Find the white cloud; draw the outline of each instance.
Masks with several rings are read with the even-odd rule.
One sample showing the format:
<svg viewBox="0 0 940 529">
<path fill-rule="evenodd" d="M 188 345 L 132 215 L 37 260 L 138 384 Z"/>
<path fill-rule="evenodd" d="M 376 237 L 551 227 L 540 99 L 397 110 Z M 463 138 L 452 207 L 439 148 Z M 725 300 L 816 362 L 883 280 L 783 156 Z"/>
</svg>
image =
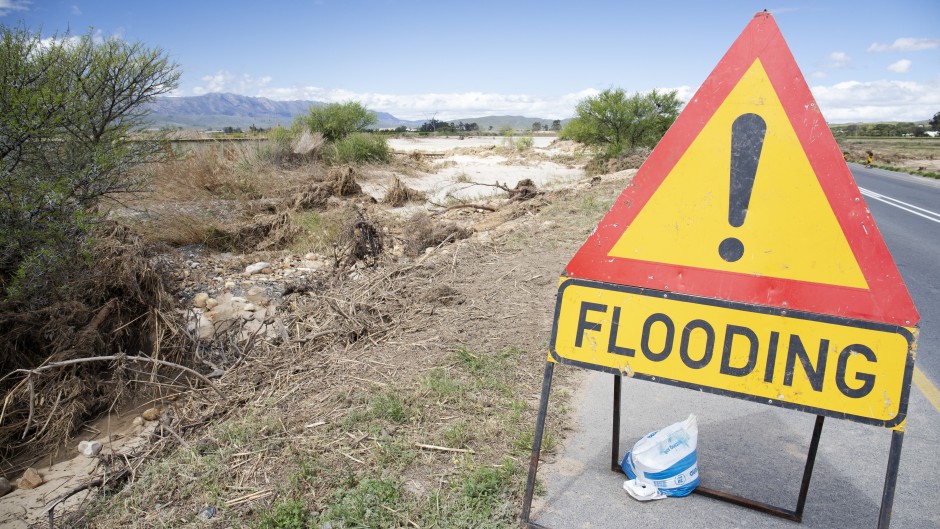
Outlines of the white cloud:
<svg viewBox="0 0 940 529">
<path fill-rule="evenodd" d="M 896 39 L 893 44 L 888 45 L 879 43 L 873 43 L 868 49 L 869 52 L 919 51 L 923 50 L 934 49 L 940 47 L 940 39 L 936 38 L 915 38 L 908 37 Z"/>
<path fill-rule="evenodd" d="M 597 95 L 600 91 L 593 88 L 556 96 L 535 96 L 523 94 L 508 94 L 477 92 L 406 94 L 361 93 L 343 89 L 326 88 L 313 86 L 277 87 L 263 87 L 254 91 L 235 91 L 232 83 L 222 79 L 211 82 L 207 81 L 205 86 L 193 90 L 197 95 L 215 91 L 232 91 L 246 95 L 260 96 L 275 100 L 310 100 L 324 102 L 337 102 L 356 101 L 373 110 L 387 112 L 401 119 L 414 120 L 424 120 L 433 116 L 437 119 L 447 120 L 496 115 L 521 115 L 544 118 L 561 119 L 573 116 L 576 103 L 587 97 Z M 691 87 L 684 86 L 670 89 L 676 90 L 679 100 L 687 101 L 694 91 Z"/>
<path fill-rule="evenodd" d="M 272 79 L 270 76 L 254 77 L 248 74 L 236 75 L 229 72 L 220 70 L 216 74 L 204 76 L 200 79 L 204 84 L 193 88 L 193 94 L 200 95 L 216 92 L 228 92 L 246 95 L 257 95 L 256 93 L 270 83 Z"/>
<path fill-rule="evenodd" d="M 925 83 L 891 80 L 883 80 L 867 82 L 847 81 L 828 86 L 816 86 L 811 89 L 828 122 L 883 121 L 912 121 L 926 119 L 934 114 L 940 106 L 940 76 L 930 81 Z"/>
<path fill-rule="evenodd" d="M 887 68 L 888 70 L 897 73 L 904 73 L 908 72 L 912 64 L 912 61 L 907 59 L 903 59 L 891 64 Z"/>
<path fill-rule="evenodd" d="M 600 90 L 589 88 L 573 93 L 547 97 L 518 94 L 508 94 L 472 92 L 408 94 L 361 93 L 339 88 L 326 88 L 315 86 L 271 87 L 271 76 L 254 77 L 247 74 L 238 75 L 225 71 L 220 71 L 215 74 L 201 77 L 202 83 L 192 89 L 192 94 L 199 95 L 216 92 L 229 92 L 244 95 L 264 97 L 275 100 L 310 100 L 324 102 L 337 102 L 356 101 L 373 110 L 388 112 L 401 119 L 418 120 L 427 119 L 431 116 L 444 120 L 493 115 L 517 114 L 546 118 L 560 119 L 573 116 L 576 103 L 586 97 L 596 95 Z M 686 100 L 692 95 L 692 88 L 680 86 L 677 90 L 680 99 Z"/>
<path fill-rule="evenodd" d="M 401 119 L 414 120 L 426 120 L 433 116 L 441 120 L 462 119 L 495 115 L 522 115 L 547 119 L 561 119 L 573 116 L 576 104 L 584 98 L 597 95 L 601 91 L 593 87 L 557 96 L 542 96 L 480 92 L 427 93 L 421 94 L 392 94 L 373 92 L 359 92 L 338 88 L 327 88 L 309 85 L 288 87 L 271 86 L 271 76 L 256 76 L 220 71 L 215 74 L 204 76 L 201 84 L 191 90 L 191 94 L 200 95 L 212 92 L 230 92 L 243 95 L 264 97 L 275 100 L 310 100 L 324 102 L 358 101 L 373 111 L 387 112 Z M 817 85 L 811 89 L 827 120 L 834 123 L 860 121 L 912 121 L 925 119 L 933 115 L 940 106 L 940 75 L 929 82 L 882 80 L 866 82 L 849 81 L 828 85 Z M 698 87 L 681 86 L 663 89 L 675 90 L 680 101 L 688 101 Z M 181 91 L 173 95 L 184 95 Z"/>
<path fill-rule="evenodd" d="M 62 45 L 68 48 L 76 46 L 81 42 L 84 36 L 64 34 L 60 36 L 53 36 L 40 39 L 39 44 L 40 48 L 47 48 L 56 44 Z M 91 34 L 92 43 L 99 44 L 104 42 L 106 38 L 112 41 L 121 40 L 122 36 L 118 33 L 105 37 L 104 33 L 99 29 L 95 29 Z"/>
<path fill-rule="evenodd" d="M 77 4 L 70 5 L 71 9 L 71 13 L 74 15 L 79 16 L 83 14 L 80 8 Z"/>
<path fill-rule="evenodd" d="M 0 0 L 0 17 L 4 16 L 9 13 L 15 11 L 25 11 L 29 9 L 30 1 L 28 0 Z"/>
<path fill-rule="evenodd" d="M 58 44 L 67 48 L 71 48 L 77 45 L 81 42 L 81 36 L 70 35 L 63 37 L 49 37 L 40 39 L 39 43 L 39 47 L 43 49 L 51 47 Z"/>
<path fill-rule="evenodd" d="M 851 67 L 852 61 L 848 54 L 842 51 L 834 51 L 828 55 L 828 61 L 824 63 L 824 67 L 838 69 Z"/>
</svg>

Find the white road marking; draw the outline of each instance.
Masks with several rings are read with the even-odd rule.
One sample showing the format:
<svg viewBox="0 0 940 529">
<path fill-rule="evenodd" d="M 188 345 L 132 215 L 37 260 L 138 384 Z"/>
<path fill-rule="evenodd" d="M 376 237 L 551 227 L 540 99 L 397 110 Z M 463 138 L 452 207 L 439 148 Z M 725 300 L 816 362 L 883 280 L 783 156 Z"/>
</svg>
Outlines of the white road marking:
<svg viewBox="0 0 940 529">
<path fill-rule="evenodd" d="M 935 222 L 940 223 L 940 213 L 925 209 L 878 193 L 864 188 L 859 187 L 862 194 L 867 197 L 880 201 L 884 203 L 913 214 Z"/>
</svg>

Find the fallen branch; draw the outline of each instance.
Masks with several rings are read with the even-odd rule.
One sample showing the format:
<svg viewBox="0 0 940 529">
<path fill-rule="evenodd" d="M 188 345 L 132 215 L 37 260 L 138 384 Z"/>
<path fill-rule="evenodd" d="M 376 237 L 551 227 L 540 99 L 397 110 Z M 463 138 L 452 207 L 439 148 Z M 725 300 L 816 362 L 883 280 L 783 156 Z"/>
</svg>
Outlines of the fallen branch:
<svg viewBox="0 0 940 529">
<path fill-rule="evenodd" d="M 493 187 L 512 193 L 514 190 L 503 184 L 500 184 L 498 181 L 493 184 L 480 182 L 472 182 L 472 181 L 468 184 L 475 185 Z"/>
<path fill-rule="evenodd" d="M 448 452 L 469 453 L 474 453 L 474 451 L 470 449 L 465 449 L 445 447 L 441 446 L 424 444 L 420 443 L 415 443 L 415 447 L 426 449 L 440 451 Z"/>
<path fill-rule="evenodd" d="M 446 206 L 448 207 L 440 206 L 444 208 L 443 209 L 433 212 L 432 215 L 439 215 L 451 210 L 459 209 L 464 208 L 479 209 L 491 212 L 495 212 L 498 210 L 494 207 L 478 204 L 456 204 L 458 205 Z"/>
<path fill-rule="evenodd" d="M 116 298 L 112 298 L 101 308 L 95 316 L 86 326 L 84 330 L 86 332 L 94 332 L 107 318 L 116 306 L 118 302 Z"/>
<path fill-rule="evenodd" d="M 295 343 L 300 343 L 302 344 L 330 334 L 334 334 L 343 332 L 342 329 L 332 328 L 323 331 L 312 333 L 304 337 L 300 338 L 294 340 Z"/>
<path fill-rule="evenodd" d="M 274 493 L 269 489 L 265 489 L 260 491 L 252 493 L 230 500 L 226 500 L 225 502 L 228 507 L 232 507 L 258 499 L 266 497 Z"/>
<path fill-rule="evenodd" d="M 47 508 L 48 524 L 50 529 L 54 529 L 54 508 L 70 497 L 78 493 L 91 488 L 103 486 L 106 481 L 113 481 L 122 479 L 130 470 L 125 467 L 115 475 L 109 477 L 103 476 L 85 483 L 74 488 L 61 495 L 52 501 Z"/>
<path fill-rule="evenodd" d="M 25 373 L 29 375 L 56 368 L 71 365 L 101 361 L 118 361 L 145 362 L 175 368 L 190 374 L 201 380 L 213 389 L 219 396 L 224 398 L 225 396 L 209 379 L 192 369 L 172 362 L 140 356 L 108 355 L 73 359 L 55 362 L 31 369 L 16 369 L 12 373 Z"/>
</svg>

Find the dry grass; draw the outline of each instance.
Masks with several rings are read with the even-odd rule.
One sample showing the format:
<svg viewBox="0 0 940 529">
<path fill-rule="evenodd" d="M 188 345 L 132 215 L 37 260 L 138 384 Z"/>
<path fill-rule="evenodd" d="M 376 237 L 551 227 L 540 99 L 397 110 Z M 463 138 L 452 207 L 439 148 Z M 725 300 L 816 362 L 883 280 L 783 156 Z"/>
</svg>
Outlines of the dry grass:
<svg viewBox="0 0 940 529">
<path fill-rule="evenodd" d="M 0 394 L 4 395 L 0 424 L 0 456 L 5 458 L 27 447 L 34 453 L 41 453 L 58 445 L 73 434 L 83 422 L 144 389 L 163 392 L 176 385 L 176 391 L 188 388 L 183 378 L 173 382 L 179 371 L 151 368 L 134 363 L 80 363 L 34 372 L 28 371 L 40 366 L 104 355 L 142 355 L 185 364 L 190 339 L 174 323 L 174 301 L 165 282 L 166 274 L 155 261 L 148 258 L 149 248 L 126 230 L 116 227 L 109 233 L 103 233 L 93 252 L 94 268 L 71 281 L 69 292 L 40 309 L 26 310 L 11 306 L 0 307 L 0 371 L 7 375 L 0 379 Z M 3 459 L 4 473 L 10 470 L 10 461 Z"/>
<path fill-rule="evenodd" d="M 239 194 L 223 201 L 215 193 L 238 187 L 229 185 L 191 187 L 204 201 L 188 200 L 180 192 L 179 203 L 229 206 L 241 224 L 254 215 L 267 215 L 276 221 L 264 225 L 302 228 L 289 242 L 276 233 L 258 234 L 256 240 L 276 239 L 279 245 L 336 249 L 338 268 L 285 287 L 278 309 L 287 336 L 246 345 L 225 333 L 210 344 L 200 343 L 191 351 L 213 351 L 213 362 L 223 373 L 216 384 L 224 397 L 208 399 L 200 389 L 173 403 L 164 402 L 167 430 L 158 434 L 148 454 L 108 463 L 114 473 L 130 467 L 125 479 L 63 521 L 69 527 L 157 527 L 198 525 L 212 527 L 515 527 L 532 436 L 535 409 L 557 271 L 584 235 L 575 230 L 552 234 L 548 244 L 523 230 L 508 232 L 500 241 L 483 244 L 463 240 L 471 231 L 441 219 L 468 212 L 454 209 L 438 216 L 418 215 L 398 225 L 386 218 L 387 230 L 369 205 L 332 207 L 346 195 L 359 203 L 355 172 L 345 167 L 332 174 L 306 168 L 302 185 L 248 186 L 250 200 Z M 567 219 L 571 211 L 601 214 L 572 196 L 548 207 L 552 197 L 512 203 L 497 220 L 519 222 L 544 210 Z M 212 168 L 233 161 L 223 157 L 200 162 L 213 182 L 227 177 Z M 548 452 L 558 440 L 563 413 L 549 416 Z M 318 198 L 297 200 L 298 193 L 313 187 L 329 192 L 322 207 Z M 409 257 L 392 263 L 386 254 L 392 243 L 405 245 Z M 564 389 L 554 392 L 553 404 L 564 412 Z M 284 176 L 283 182 L 301 182 L 299 171 Z M 565 388 L 564 374 L 556 376 L 556 387 Z M 603 184 L 591 192 L 609 191 Z"/>
<path fill-rule="evenodd" d="M 413 202 L 425 202 L 426 196 L 422 193 L 405 186 L 397 176 L 393 176 L 392 184 L 388 191 L 383 199 L 383 203 L 393 207 L 400 207 Z"/>
<path fill-rule="evenodd" d="M 241 358 L 231 357 L 218 386 L 226 397 L 216 402 L 193 401 L 174 409 L 176 427 L 189 444 L 140 469 L 130 485 L 70 516 L 68 522 L 77 527 L 155 527 L 193 523 L 207 505 L 219 509 L 218 519 L 209 525 L 283 527 L 291 520 L 301 520 L 297 527 L 317 527 L 329 522 L 334 527 L 512 527 L 522 490 L 532 427 L 536 377 L 527 366 L 540 366 L 545 358 L 539 334 L 506 328 L 497 343 L 485 347 L 481 338 L 493 328 L 465 329 L 468 307 L 496 318 L 515 311 L 512 305 L 475 290 L 477 282 L 453 279 L 491 271 L 493 251 L 465 244 L 460 262 L 438 253 L 420 263 L 361 270 L 356 282 L 320 283 L 315 291 L 291 293 L 282 301 L 291 342 L 278 344 L 261 343 Z M 558 423 L 553 418 L 548 449 L 556 443 Z"/>
<path fill-rule="evenodd" d="M 436 247 L 447 242 L 452 242 L 466 238 L 471 235 L 471 231 L 456 224 L 444 221 L 435 221 L 431 216 L 424 212 L 416 212 L 403 226 L 403 231 L 405 235 L 406 249 L 409 255 L 421 255 L 426 249 Z"/>
<path fill-rule="evenodd" d="M 606 174 L 617 172 L 628 169 L 638 169 L 646 160 L 651 152 L 651 149 L 643 147 L 638 147 L 629 150 L 614 158 L 609 159 L 605 159 L 598 157 L 590 161 L 585 168 L 586 174 L 590 176 Z"/>
</svg>

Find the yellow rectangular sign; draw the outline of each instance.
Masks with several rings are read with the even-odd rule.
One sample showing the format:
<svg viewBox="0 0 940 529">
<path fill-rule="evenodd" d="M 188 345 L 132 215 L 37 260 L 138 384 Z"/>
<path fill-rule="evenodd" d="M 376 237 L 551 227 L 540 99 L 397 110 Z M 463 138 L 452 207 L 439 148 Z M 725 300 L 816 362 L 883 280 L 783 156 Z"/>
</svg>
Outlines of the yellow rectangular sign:
<svg viewBox="0 0 940 529">
<path fill-rule="evenodd" d="M 563 277 L 558 291 L 551 345 L 551 359 L 562 363 L 674 385 L 694 388 L 773 405 L 896 429 L 903 429 L 914 360 L 914 328 L 799 312 Z"/>
</svg>

